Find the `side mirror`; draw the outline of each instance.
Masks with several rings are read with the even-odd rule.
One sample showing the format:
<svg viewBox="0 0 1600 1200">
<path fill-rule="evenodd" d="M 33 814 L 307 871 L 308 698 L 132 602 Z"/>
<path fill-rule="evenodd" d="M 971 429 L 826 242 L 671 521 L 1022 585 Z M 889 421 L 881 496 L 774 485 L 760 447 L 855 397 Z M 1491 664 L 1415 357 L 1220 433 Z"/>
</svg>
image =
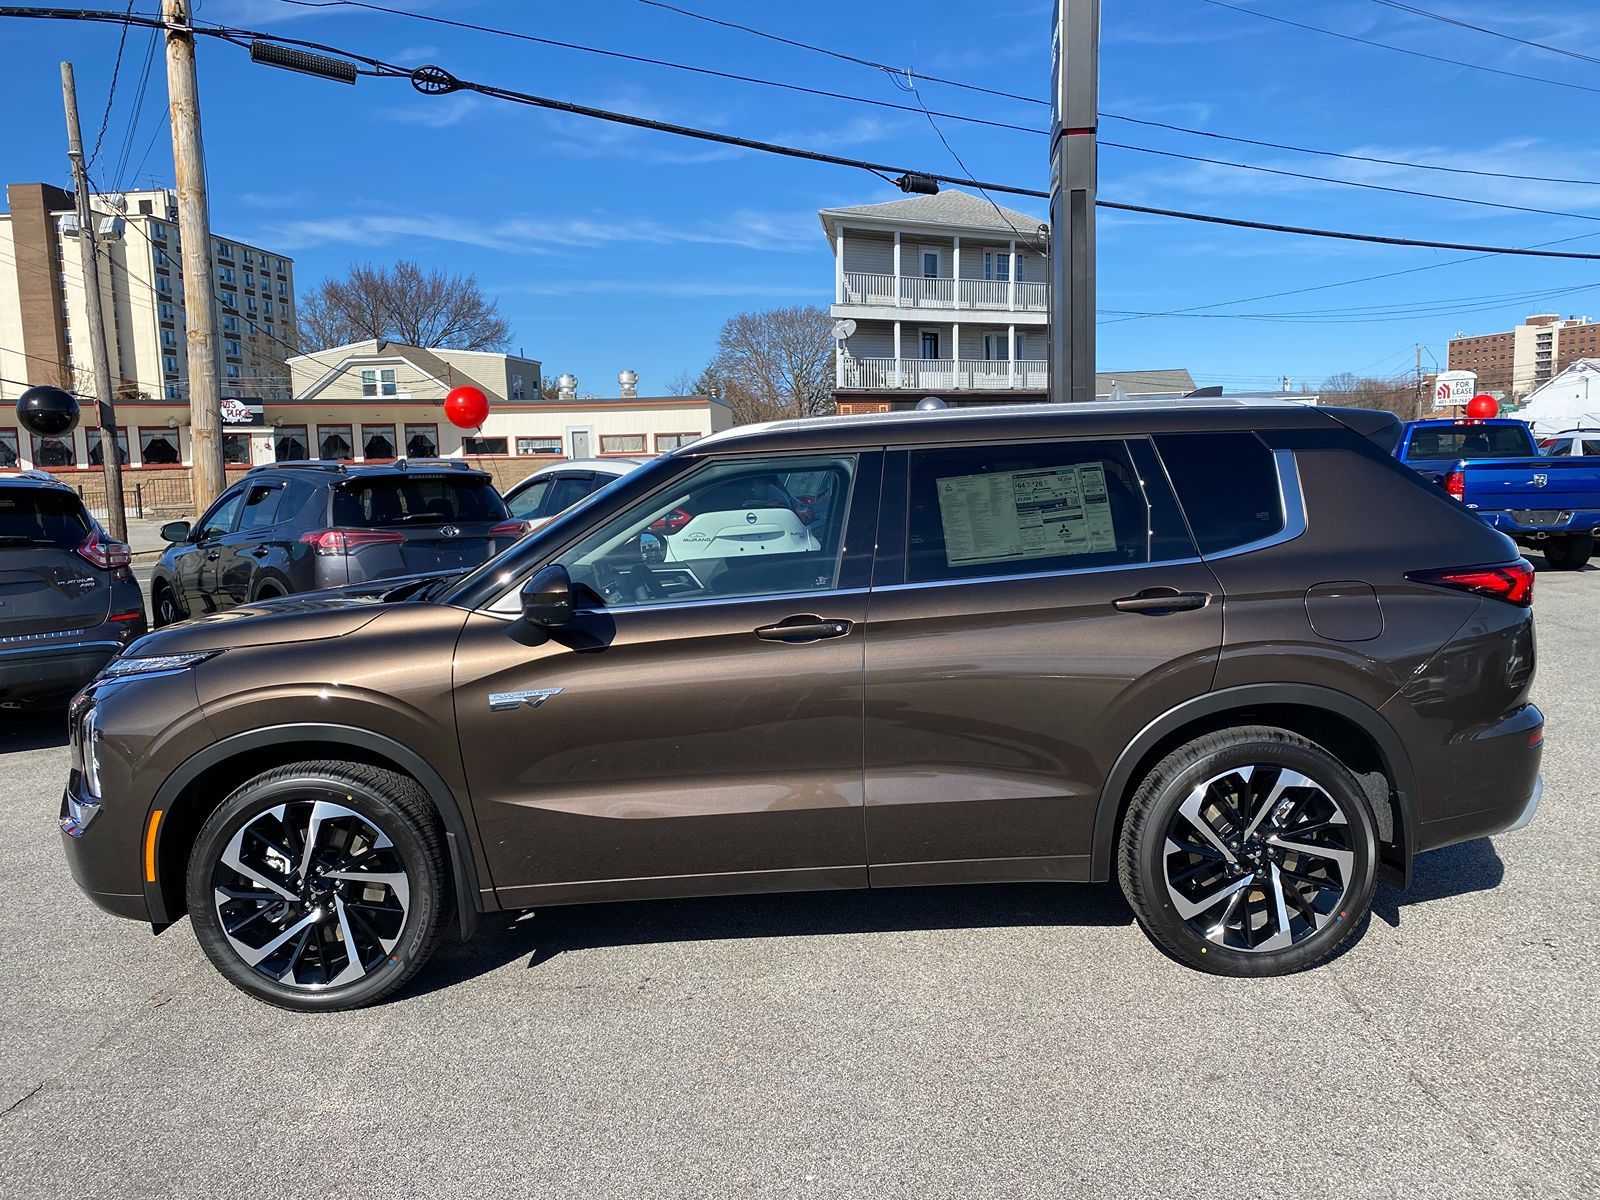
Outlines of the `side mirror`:
<svg viewBox="0 0 1600 1200">
<path fill-rule="evenodd" d="M 566 568 L 557 562 L 541 569 L 522 588 L 520 594 L 523 618 L 531 623 L 547 627 L 557 627 L 569 624 L 574 616 L 571 579 Z"/>
<path fill-rule="evenodd" d="M 191 523 L 187 521 L 174 521 L 162 525 L 159 530 L 159 536 L 168 543 L 182 543 L 189 540 L 191 531 Z"/>
</svg>

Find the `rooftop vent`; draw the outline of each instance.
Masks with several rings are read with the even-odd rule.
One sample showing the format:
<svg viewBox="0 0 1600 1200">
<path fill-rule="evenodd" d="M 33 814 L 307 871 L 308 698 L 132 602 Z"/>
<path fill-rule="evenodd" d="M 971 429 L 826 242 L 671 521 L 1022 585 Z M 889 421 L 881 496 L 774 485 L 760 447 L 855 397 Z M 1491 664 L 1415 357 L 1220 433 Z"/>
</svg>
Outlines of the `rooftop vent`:
<svg viewBox="0 0 1600 1200">
<path fill-rule="evenodd" d="M 630 369 L 626 369 L 618 373 L 618 380 L 620 388 L 620 393 L 623 398 L 636 398 L 638 394 L 638 376 L 636 372 Z"/>
<path fill-rule="evenodd" d="M 578 381 L 575 375 L 569 373 L 558 376 L 556 381 L 558 398 L 564 400 L 576 400 Z"/>
</svg>

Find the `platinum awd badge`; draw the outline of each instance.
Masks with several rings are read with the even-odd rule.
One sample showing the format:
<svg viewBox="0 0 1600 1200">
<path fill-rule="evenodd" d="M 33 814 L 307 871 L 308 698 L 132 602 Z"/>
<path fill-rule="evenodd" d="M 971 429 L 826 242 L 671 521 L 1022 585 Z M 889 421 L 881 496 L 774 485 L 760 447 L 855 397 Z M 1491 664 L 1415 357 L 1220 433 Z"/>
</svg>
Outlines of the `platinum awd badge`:
<svg viewBox="0 0 1600 1200">
<path fill-rule="evenodd" d="M 493 712 L 513 711 L 522 708 L 536 709 L 552 697 L 560 694 L 565 689 L 559 688 L 535 689 L 488 694 L 489 709 Z"/>
</svg>

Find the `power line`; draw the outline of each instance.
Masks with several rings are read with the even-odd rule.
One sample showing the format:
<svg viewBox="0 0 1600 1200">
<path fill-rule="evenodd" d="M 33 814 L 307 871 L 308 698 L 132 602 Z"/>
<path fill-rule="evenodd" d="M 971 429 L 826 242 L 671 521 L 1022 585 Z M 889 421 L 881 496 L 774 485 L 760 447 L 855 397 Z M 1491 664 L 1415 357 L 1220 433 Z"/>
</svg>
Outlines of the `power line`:
<svg viewBox="0 0 1600 1200">
<path fill-rule="evenodd" d="M 93 148 L 85 167 L 92 166 L 97 159 L 107 130 L 115 98 L 121 63 L 131 22 L 125 20 L 122 24 L 106 103 Z M 131 17 L 135 0 L 129 0 L 123 17 Z"/>
<path fill-rule="evenodd" d="M 127 172 L 139 126 L 143 119 L 155 51 L 162 37 L 159 33 L 152 31 L 147 46 L 132 112 L 117 161 L 112 173 L 113 181 L 119 188 L 128 180 Z"/>
<path fill-rule="evenodd" d="M 1464 68 L 1521 80 L 1592 93 L 1600 94 L 1600 88 L 1516 72 L 1474 63 L 1459 61 L 1420 51 L 1300 22 L 1260 10 L 1248 8 L 1222 0 L 1201 0 L 1201 2 L 1247 15 L 1350 42 L 1439 63 L 1455 68 Z"/>
<path fill-rule="evenodd" d="M 1374 2 L 1393 9 L 1442 23 L 1477 32 L 1550 53 L 1600 65 L 1600 58 L 1562 47 L 1523 38 L 1498 30 L 1430 11 L 1394 0 L 1374 0 Z"/>
</svg>

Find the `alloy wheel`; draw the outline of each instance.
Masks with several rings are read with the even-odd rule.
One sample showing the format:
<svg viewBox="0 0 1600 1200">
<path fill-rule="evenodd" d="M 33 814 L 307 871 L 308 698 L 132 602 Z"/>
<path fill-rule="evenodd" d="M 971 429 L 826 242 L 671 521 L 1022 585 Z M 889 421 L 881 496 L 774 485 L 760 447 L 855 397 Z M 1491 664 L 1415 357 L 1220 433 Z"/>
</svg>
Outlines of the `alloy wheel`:
<svg viewBox="0 0 1600 1200">
<path fill-rule="evenodd" d="M 1327 789 L 1308 776 L 1282 766 L 1259 764 L 1231 768 L 1195 785 L 1169 821 L 1162 852 L 1163 875 L 1169 899 L 1181 919 L 1205 942 L 1234 951 L 1263 952 L 1289 948 L 1341 918 L 1355 869 L 1355 839 L 1345 811 Z"/>
<path fill-rule="evenodd" d="M 254 815 L 233 835 L 212 871 L 213 896 L 222 931 L 239 959 L 266 978 L 293 987 L 315 990 L 354 984 L 386 964 L 404 932 L 411 901 L 411 885 L 400 854 L 386 833 L 371 819 L 347 807 L 327 801 L 307 800 L 283 803 Z"/>
</svg>

